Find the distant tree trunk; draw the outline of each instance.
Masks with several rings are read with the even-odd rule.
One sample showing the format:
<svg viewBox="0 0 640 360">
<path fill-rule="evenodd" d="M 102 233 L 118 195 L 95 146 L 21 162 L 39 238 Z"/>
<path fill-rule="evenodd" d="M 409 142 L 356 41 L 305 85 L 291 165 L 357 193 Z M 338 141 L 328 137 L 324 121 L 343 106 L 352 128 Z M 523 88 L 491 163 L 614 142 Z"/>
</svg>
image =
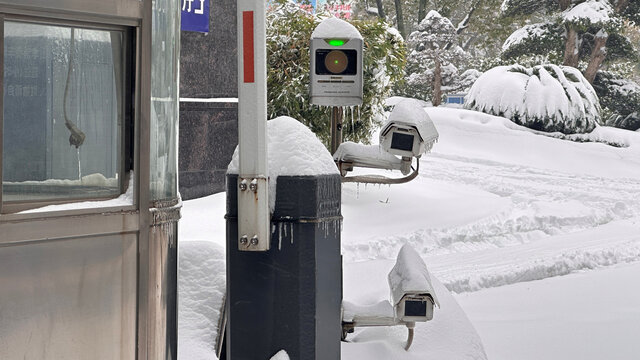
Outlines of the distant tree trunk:
<svg viewBox="0 0 640 360">
<path fill-rule="evenodd" d="M 565 44 L 564 60 L 563 63 L 564 65 L 573 67 L 577 67 L 579 62 L 579 43 L 578 34 L 575 28 L 569 25 L 566 25 L 567 38 Z"/>
<path fill-rule="evenodd" d="M 442 76 L 441 61 L 437 52 L 436 53 L 434 59 L 435 63 L 434 76 L 434 87 L 432 101 L 433 106 L 440 106 L 442 99 Z"/>
<path fill-rule="evenodd" d="M 560 11 L 563 11 L 567 9 L 571 4 L 571 0 L 559 0 L 559 3 Z"/>
<path fill-rule="evenodd" d="M 376 0 L 376 3 L 378 12 L 378 16 L 382 19 L 386 19 L 386 16 L 384 12 L 383 5 L 383 4 L 382 0 Z"/>
<path fill-rule="evenodd" d="M 609 36 L 607 32 L 602 28 L 596 35 L 594 39 L 594 44 L 590 59 L 586 70 L 585 71 L 584 75 L 587 80 L 590 84 L 593 84 L 596 74 L 604 60 L 606 56 L 606 43 Z"/>
<path fill-rule="evenodd" d="M 615 11 L 619 14 L 628 6 L 629 0 L 617 0 L 614 7 Z"/>
<path fill-rule="evenodd" d="M 426 6 L 427 0 L 419 0 L 419 4 L 418 19 L 418 24 L 425 18 L 426 14 Z"/>
<path fill-rule="evenodd" d="M 405 39 L 407 38 L 406 33 L 404 26 L 404 17 L 403 19 L 401 0 L 394 0 L 395 3 L 396 15 L 397 28 L 404 40 Z"/>
</svg>

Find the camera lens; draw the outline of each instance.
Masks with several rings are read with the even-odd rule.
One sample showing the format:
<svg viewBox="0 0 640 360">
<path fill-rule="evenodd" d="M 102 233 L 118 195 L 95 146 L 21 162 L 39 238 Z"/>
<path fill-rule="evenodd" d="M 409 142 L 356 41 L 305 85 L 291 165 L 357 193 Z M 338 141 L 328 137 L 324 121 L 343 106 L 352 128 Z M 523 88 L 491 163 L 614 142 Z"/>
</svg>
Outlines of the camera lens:
<svg viewBox="0 0 640 360">
<path fill-rule="evenodd" d="M 343 51 L 337 50 L 333 50 L 327 54 L 324 61 L 326 69 L 333 74 L 340 74 L 345 71 L 348 65 L 348 59 L 346 55 Z"/>
</svg>

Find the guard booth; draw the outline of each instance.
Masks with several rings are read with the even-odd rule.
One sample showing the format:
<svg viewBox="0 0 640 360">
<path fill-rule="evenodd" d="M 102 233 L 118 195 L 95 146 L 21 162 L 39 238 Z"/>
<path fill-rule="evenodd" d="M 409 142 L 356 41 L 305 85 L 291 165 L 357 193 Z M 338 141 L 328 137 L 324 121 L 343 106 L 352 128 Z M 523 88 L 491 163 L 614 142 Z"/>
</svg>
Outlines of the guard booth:
<svg viewBox="0 0 640 360">
<path fill-rule="evenodd" d="M 175 359 L 177 354 L 176 290 L 177 286 L 177 223 L 181 213 L 177 184 L 177 156 L 179 21 L 180 2 L 173 0 L 0 0 L 0 92 L 0 177 L 2 184 L 0 199 L 0 359 Z"/>
</svg>

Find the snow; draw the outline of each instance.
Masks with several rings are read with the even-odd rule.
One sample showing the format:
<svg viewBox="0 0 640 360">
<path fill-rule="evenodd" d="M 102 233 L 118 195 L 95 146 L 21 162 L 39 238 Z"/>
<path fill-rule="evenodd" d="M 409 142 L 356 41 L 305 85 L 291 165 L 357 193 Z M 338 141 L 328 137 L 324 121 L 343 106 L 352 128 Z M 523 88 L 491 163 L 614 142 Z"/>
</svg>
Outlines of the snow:
<svg viewBox="0 0 640 360">
<path fill-rule="evenodd" d="M 512 47 L 520 44 L 524 41 L 528 39 L 535 38 L 540 38 L 544 36 L 548 31 L 547 27 L 551 24 L 549 23 L 538 23 L 534 24 L 526 25 L 512 33 L 505 41 L 502 46 L 502 52 L 506 52 L 508 50 Z"/>
<path fill-rule="evenodd" d="M 511 66 L 498 66 L 484 73 L 472 86 L 465 101 L 465 107 L 471 109 L 512 119 L 519 118 L 521 122 L 532 122 L 535 118 L 546 121 L 545 126 L 554 126 L 566 129 L 568 131 L 578 132 L 599 122 L 600 107 L 598 98 L 593 88 L 577 69 L 571 67 L 552 65 L 537 66 L 533 68 L 525 68 L 518 65 Z"/>
<path fill-rule="evenodd" d="M 50 205 L 38 208 L 26 210 L 18 213 L 20 214 L 35 213 L 70 210 L 91 209 L 113 207 L 130 206 L 134 204 L 133 183 L 133 171 L 129 176 L 129 183 L 125 192 L 116 198 L 102 201 L 88 201 L 54 205 Z M 117 179 L 107 179 L 101 174 L 93 174 L 82 177 L 82 180 L 63 180 L 51 179 L 40 182 L 30 181 L 19 183 L 29 185 L 64 185 L 68 186 L 72 185 L 95 186 L 111 186 L 113 187 L 117 185 Z"/>
<path fill-rule="evenodd" d="M 339 146 L 334 155 L 335 161 L 352 162 L 358 164 L 358 166 L 377 168 L 383 167 L 386 168 L 399 168 L 401 165 L 401 160 L 395 156 L 385 151 L 378 145 L 365 145 L 352 142 L 344 142 Z"/>
<path fill-rule="evenodd" d="M 596 271 L 580 272 L 568 276 L 549 278 L 541 281 L 523 282 L 508 286 L 455 296 L 479 331 L 489 357 L 494 360 L 582 359 L 586 360 L 609 359 L 637 359 L 640 352 L 638 337 L 640 333 L 640 294 L 637 283 L 640 272 L 640 263 L 617 266 Z"/>
<path fill-rule="evenodd" d="M 268 149 L 269 195 L 271 213 L 275 209 L 277 177 L 282 176 L 307 176 L 316 175 L 339 174 L 331 155 L 312 131 L 298 121 L 290 117 L 283 116 L 267 121 Z M 237 146 L 228 168 L 228 173 L 237 174 L 239 170 L 239 159 Z"/>
<path fill-rule="evenodd" d="M 118 178 L 106 178 L 103 174 L 95 173 L 84 176 L 80 179 L 49 179 L 41 181 L 33 181 L 11 182 L 5 182 L 5 184 L 30 185 L 36 185 L 34 186 L 44 185 L 67 186 L 92 186 L 113 187 L 117 186 L 118 182 Z"/>
<path fill-rule="evenodd" d="M 290 359 L 286 351 L 282 350 L 281 350 L 273 356 L 270 360 L 290 360 Z"/>
<path fill-rule="evenodd" d="M 605 26 L 614 21 L 613 16 L 613 9 L 607 0 L 590 0 L 576 5 L 564 11 L 562 17 L 565 22 L 576 23 L 583 23 L 594 26 Z"/>
<path fill-rule="evenodd" d="M 362 37 L 360 33 L 354 26 L 343 20 L 335 17 L 331 17 L 322 21 L 315 29 L 312 33 L 311 39 L 330 39 L 334 38 L 341 39 L 358 39 L 362 40 Z"/>
<path fill-rule="evenodd" d="M 225 250 L 223 246 L 210 242 L 212 236 L 224 238 L 224 229 L 222 232 L 212 233 L 205 239 L 210 241 L 183 241 L 190 237 L 181 238 L 179 244 L 179 254 L 178 287 L 179 295 L 178 332 L 179 336 L 178 349 L 178 358 L 188 360 L 207 360 L 216 359 L 214 343 L 215 345 L 218 335 L 219 321 L 223 303 L 226 279 Z M 189 215 L 183 212 L 183 217 Z M 181 228 L 185 226 L 181 222 Z"/>
<path fill-rule="evenodd" d="M 344 219 L 342 238 L 344 298 L 353 313 L 368 309 L 373 313 L 389 299 L 388 275 L 402 246 L 409 243 L 426 263 L 440 304 L 432 321 L 416 324 L 415 340 L 409 351 L 403 350 L 408 332 L 403 326 L 357 329 L 342 345 L 342 359 L 398 360 L 403 359 L 519 359 L 634 359 L 639 352 L 637 338 L 640 321 L 640 288 L 635 285 L 640 274 L 640 133 L 598 126 L 589 136 L 626 145 L 620 148 L 592 142 L 583 143 L 542 136 L 501 117 L 465 110 L 439 107 L 426 109 L 441 137 L 429 155 L 421 157 L 420 175 L 410 183 L 388 187 L 343 184 L 342 212 Z M 205 308 L 188 304 L 180 290 L 180 315 L 180 329 L 181 359 L 200 359 L 187 353 L 197 347 L 212 354 L 217 323 L 216 310 L 224 285 L 204 286 L 200 295 L 196 284 L 223 280 L 225 194 L 219 194 L 184 203 L 179 230 L 181 285 L 188 274 L 182 270 L 185 264 L 193 265 L 189 298 L 211 301 Z"/>
<path fill-rule="evenodd" d="M 392 319 L 395 317 L 394 308 L 388 300 L 383 300 L 371 305 L 361 305 L 352 303 L 348 301 L 343 301 L 343 321 L 352 322 L 358 317 L 365 317 L 371 319 Z"/>
</svg>

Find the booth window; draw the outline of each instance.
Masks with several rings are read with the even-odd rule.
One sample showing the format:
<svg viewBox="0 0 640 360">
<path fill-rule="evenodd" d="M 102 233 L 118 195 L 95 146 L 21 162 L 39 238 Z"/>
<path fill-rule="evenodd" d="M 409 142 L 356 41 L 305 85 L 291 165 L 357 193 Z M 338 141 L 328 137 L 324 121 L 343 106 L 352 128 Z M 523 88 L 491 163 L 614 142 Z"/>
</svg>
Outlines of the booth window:
<svg viewBox="0 0 640 360">
<path fill-rule="evenodd" d="M 2 171 L 2 212 L 7 212 L 6 207 L 12 204 L 34 204 L 112 198 L 121 194 L 126 185 L 125 180 L 129 166 L 125 162 L 125 153 L 130 144 L 126 140 L 131 121 L 130 110 L 125 102 L 130 98 L 131 81 L 127 73 L 129 67 L 126 60 L 127 32 L 123 30 L 85 28 L 66 25 L 23 22 L 4 20 L 3 50 Z"/>
</svg>

